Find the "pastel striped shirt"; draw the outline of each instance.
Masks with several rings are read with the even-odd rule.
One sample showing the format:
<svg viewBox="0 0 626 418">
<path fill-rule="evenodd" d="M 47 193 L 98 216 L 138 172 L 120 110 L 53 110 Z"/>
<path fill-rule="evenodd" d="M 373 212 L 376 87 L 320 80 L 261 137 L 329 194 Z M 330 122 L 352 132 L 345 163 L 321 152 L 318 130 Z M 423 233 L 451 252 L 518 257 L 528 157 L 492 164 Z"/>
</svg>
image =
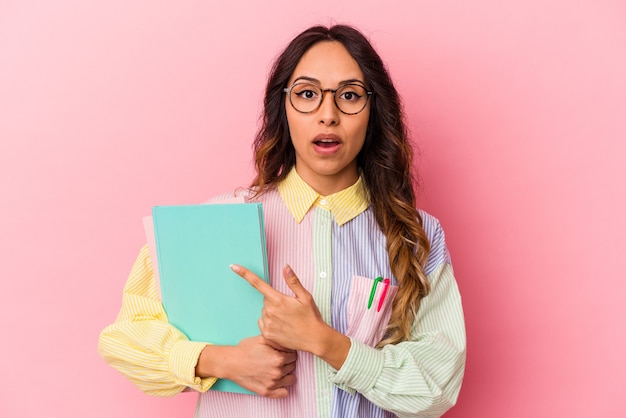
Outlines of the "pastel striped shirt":
<svg viewBox="0 0 626 418">
<path fill-rule="evenodd" d="M 146 392 L 158 396 L 172 396 L 189 387 L 200 392 L 196 412 L 196 418 L 261 417 L 355 417 L 439 417 L 455 403 L 461 386 L 465 361 L 465 332 L 461 301 L 446 248 L 443 231 L 435 218 L 422 211 L 423 225 L 431 244 L 431 252 L 425 268 L 432 291 L 423 300 L 417 316 L 411 340 L 377 349 L 375 345 L 382 339 L 391 311 L 391 303 L 397 291 L 397 281 L 391 271 L 385 245 L 385 238 L 377 224 L 369 204 L 369 197 L 361 179 L 351 187 L 330 196 L 319 196 L 293 170 L 279 186 L 253 199 L 249 191 L 241 192 L 247 200 L 263 202 L 271 285 L 281 292 L 291 294 L 282 278 L 281 267 L 288 263 L 314 298 L 324 320 L 351 339 L 351 348 L 341 369 L 337 370 L 309 353 L 299 353 L 296 371 L 297 383 L 291 387 L 289 397 L 282 399 L 269 399 L 258 396 L 220 392 L 208 390 L 216 379 L 201 379 L 193 375 L 197 359 L 206 343 L 188 341 L 184 335 L 168 323 L 154 278 L 148 248 L 142 249 L 126 284 L 121 311 L 115 323 L 105 329 L 100 336 L 99 350 L 104 359 Z M 391 284 L 383 300 L 383 285 L 377 286 L 372 309 L 367 307 L 374 277 L 390 278 Z M 232 198 L 231 194 L 217 197 L 211 203 Z"/>
</svg>

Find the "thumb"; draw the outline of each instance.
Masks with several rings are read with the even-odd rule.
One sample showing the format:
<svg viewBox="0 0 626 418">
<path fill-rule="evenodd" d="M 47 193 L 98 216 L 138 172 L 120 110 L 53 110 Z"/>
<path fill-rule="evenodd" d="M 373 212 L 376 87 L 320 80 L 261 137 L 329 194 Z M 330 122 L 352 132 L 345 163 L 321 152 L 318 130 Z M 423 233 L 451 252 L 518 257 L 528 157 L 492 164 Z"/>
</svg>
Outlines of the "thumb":
<svg viewBox="0 0 626 418">
<path fill-rule="evenodd" d="M 287 263 L 283 269 L 283 274 L 285 281 L 288 286 L 293 292 L 297 298 L 303 298 L 309 293 L 303 286 L 293 270 Z"/>
</svg>

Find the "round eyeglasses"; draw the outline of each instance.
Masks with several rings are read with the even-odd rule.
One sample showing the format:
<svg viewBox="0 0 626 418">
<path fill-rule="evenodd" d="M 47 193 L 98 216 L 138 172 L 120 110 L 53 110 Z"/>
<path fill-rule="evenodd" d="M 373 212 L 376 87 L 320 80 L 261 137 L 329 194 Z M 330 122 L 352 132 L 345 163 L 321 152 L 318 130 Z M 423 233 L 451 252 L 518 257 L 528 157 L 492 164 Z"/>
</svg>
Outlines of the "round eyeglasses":
<svg viewBox="0 0 626 418">
<path fill-rule="evenodd" d="M 324 94 L 328 92 L 332 93 L 335 105 L 343 113 L 349 115 L 354 115 L 359 113 L 365 108 L 370 97 L 373 93 L 360 84 L 352 83 L 345 84 L 336 89 L 322 89 L 317 85 L 306 82 L 298 82 L 289 88 L 285 88 L 284 92 L 288 94 L 291 105 L 297 111 L 301 113 L 311 113 L 317 110 L 321 105 L 324 98 Z"/>
</svg>

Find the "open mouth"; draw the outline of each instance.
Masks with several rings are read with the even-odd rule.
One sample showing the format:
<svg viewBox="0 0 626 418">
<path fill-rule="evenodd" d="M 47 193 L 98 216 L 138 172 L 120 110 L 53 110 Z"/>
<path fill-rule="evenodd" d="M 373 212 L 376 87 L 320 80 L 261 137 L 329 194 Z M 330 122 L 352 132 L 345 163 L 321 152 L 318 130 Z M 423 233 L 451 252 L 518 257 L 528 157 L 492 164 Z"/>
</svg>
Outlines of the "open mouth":
<svg viewBox="0 0 626 418">
<path fill-rule="evenodd" d="M 325 148 L 330 148 L 335 146 L 339 144 L 339 141 L 331 139 L 319 139 L 321 140 L 314 141 L 314 144 L 320 147 Z"/>
</svg>

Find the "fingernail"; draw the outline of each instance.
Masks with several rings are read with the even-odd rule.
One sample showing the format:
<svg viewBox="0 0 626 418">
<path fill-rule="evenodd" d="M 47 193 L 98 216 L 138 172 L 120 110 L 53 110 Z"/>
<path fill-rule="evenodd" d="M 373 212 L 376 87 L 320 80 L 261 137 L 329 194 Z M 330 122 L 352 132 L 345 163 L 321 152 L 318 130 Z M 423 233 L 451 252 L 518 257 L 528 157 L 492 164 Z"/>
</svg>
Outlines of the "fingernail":
<svg viewBox="0 0 626 418">
<path fill-rule="evenodd" d="M 289 276 L 294 276 L 295 274 L 292 268 L 287 264 L 286 264 L 284 268 L 285 269 L 285 273 Z"/>
<path fill-rule="evenodd" d="M 241 267 L 235 264 L 230 264 L 230 267 L 232 271 L 236 273 L 240 273 L 241 271 Z"/>
</svg>

